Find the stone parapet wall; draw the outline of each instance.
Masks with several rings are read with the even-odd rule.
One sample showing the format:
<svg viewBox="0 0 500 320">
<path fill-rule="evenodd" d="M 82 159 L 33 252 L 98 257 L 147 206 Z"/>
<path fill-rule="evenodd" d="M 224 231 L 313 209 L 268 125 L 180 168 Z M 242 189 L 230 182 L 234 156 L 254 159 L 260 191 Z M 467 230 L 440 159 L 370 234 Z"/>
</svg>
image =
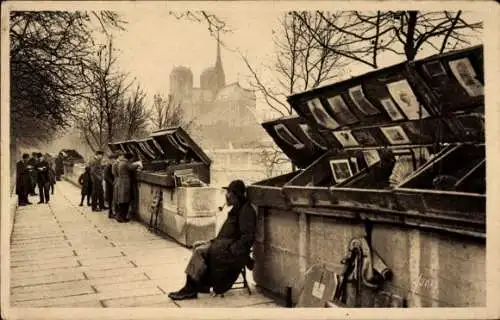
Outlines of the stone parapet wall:
<svg viewBox="0 0 500 320">
<path fill-rule="evenodd" d="M 222 189 L 210 187 L 193 187 L 165 188 L 142 182 L 139 182 L 139 191 L 138 218 L 148 226 L 151 219 L 151 206 L 154 200 L 154 195 L 157 190 L 163 190 L 163 204 L 158 215 L 158 229 L 178 242 L 186 246 L 190 246 L 195 242 L 201 240 L 206 240 L 214 238 L 219 227 L 218 218 L 220 214 L 217 208 L 224 202 L 224 194 Z"/>
<path fill-rule="evenodd" d="M 429 231 L 419 228 L 375 222 L 371 233 L 372 249 L 376 250 L 393 273 L 393 278 L 384 284 L 382 291 L 389 292 L 393 299 L 405 299 L 408 307 L 484 307 L 486 303 L 486 291 L 485 266 L 486 260 L 485 240 L 469 236 L 453 234 L 441 231 Z M 314 264 L 323 264 L 334 272 L 340 273 L 343 268 L 341 261 L 347 253 L 348 245 L 351 239 L 366 235 L 365 226 L 361 221 L 347 218 L 299 213 L 277 208 L 259 207 L 257 236 L 254 251 L 256 262 L 253 277 L 259 286 L 285 297 L 287 287 L 292 287 L 292 301 L 297 302 L 307 269 Z"/>
</svg>

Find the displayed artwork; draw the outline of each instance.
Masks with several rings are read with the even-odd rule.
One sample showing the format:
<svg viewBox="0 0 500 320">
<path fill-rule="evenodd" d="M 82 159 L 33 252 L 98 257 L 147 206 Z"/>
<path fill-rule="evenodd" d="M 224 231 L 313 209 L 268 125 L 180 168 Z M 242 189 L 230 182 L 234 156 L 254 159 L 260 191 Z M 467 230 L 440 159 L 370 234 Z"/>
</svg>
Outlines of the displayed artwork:
<svg viewBox="0 0 500 320">
<path fill-rule="evenodd" d="M 343 147 L 350 147 L 359 146 L 359 142 L 355 139 L 350 130 L 346 130 L 342 131 L 337 131 L 332 133 L 335 137 Z"/>
<path fill-rule="evenodd" d="M 358 120 L 348 107 L 345 102 L 341 95 L 336 95 L 338 96 L 331 97 L 327 100 L 332 110 L 334 118 L 338 121 L 343 124 L 351 124 L 357 122 Z"/>
<path fill-rule="evenodd" d="M 356 173 L 360 171 L 359 169 L 358 162 L 357 158 L 355 157 L 350 157 L 350 160 L 353 166 L 354 172 Z"/>
<path fill-rule="evenodd" d="M 414 164 L 412 155 L 401 155 L 396 157 L 395 156 L 396 160 L 394 164 L 393 170 L 389 178 L 389 185 L 392 187 L 396 187 L 402 182 L 410 175 L 414 172 Z"/>
<path fill-rule="evenodd" d="M 392 120 L 396 121 L 405 119 L 404 115 L 401 112 L 394 102 L 391 98 L 380 99 L 381 106 L 382 105 Z"/>
<path fill-rule="evenodd" d="M 484 95 L 484 89 L 482 84 L 478 81 L 477 76 L 468 58 L 463 58 L 458 60 L 450 61 L 449 64 L 450 68 L 455 77 L 468 94 L 473 97 Z"/>
<path fill-rule="evenodd" d="M 175 137 L 171 135 L 167 135 L 167 139 L 168 139 L 171 145 L 172 145 L 178 150 L 183 153 L 187 153 L 187 149 L 181 146 L 179 142 L 178 144 L 177 138 L 176 140 Z"/>
<path fill-rule="evenodd" d="M 153 139 L 149 141 L 153 141 L 152 142 L 157 151 L 163 155 L 164 155 L 164 152 L 162 148 L 158 143 L 156 140 Z"/>
<path fill-rule="evenodd" d="M 155 158 L 155 153 L 144 140 L 143 142 L 139 142 L 139 145 L 141 149 L 147 156 L 151 158 Z"/>
<path fill-rule="evenodd" d="M 423 68 L 428 75 L 429 77 L 434 78 L 442 76 L 446 76 L 446 72 L 440 61 L 436 60 L 437 61 L 433 61 L 426 63 L 423 67 Z"/>
<path fill-rule="evenodd" d="M 364 114 L 369 116 L 379 114 L 380 112 L 376 107 L 371 104 L 371 103 L 365 96 L 361 85 L 349 89 L 349 95 L 352 100 L 358 109 Z"/>
<path fill-rule="evenodd" d="M 322 144 L 315 139 L 314 140 L 313 135 L 310 126 L 309 126 L 306 124 L 301 124 L 299 125 L 303 132 L 310 141 L 315 145 L 321 149 L 325 150 L 328 148 Z"/>
<path fill-rule="evenodd" d="M 190 146 L 177 131 L 175 134 L 174 134 L 177 141 L 183 146 L 187 148 L 190 148 Z"/>
<path fill-rule="evenodd" d="M 364 129 L 366 130 L 358 130 L 352 131 L 352 133 L 355 139 L 362 145 L 378 145 L 377 141 L 368 130 Z"/>
<path fill-rule="evenodd" d="M 308 107 L 316 122 L 317 123 L 323 127 L 330 129 L 335 129 L 339 127 L 339 125 L 337 121 L 329 115 L 322 105 L 320 99 L 319 101 L 318 97 L 307 102 Z"/>
<path fill-rule="evenodd" d="M 339 183 L 353 176 L 353 173 L 348 159 L 332 159 L 334 160 L 330 160 L 330 165 L 331 169 L 335 182 L 335 183 Z"/>
<path fill-rule="evenodd" d="M 273 127 L 276 133 L 281 140 L 292 146 L 296 149 L 301 149 L 305 147 L 306 146 L 292 134 L 287 127 L 283 124 L 277 124 Z"/>
<path fill-rule="evenodd" d="M 368 167 L 369 167 L 375 164 L 381 160 L 381 158 L 378 150 L 372 149 L 374 150 L 364 150 L 363 152 L 363 156 Z"/>
<path fill-rule="evenodd" d="M 429 117 L 428 111 L 419 103 L 417 98 L 414 93 L 407 80 L 401 80 L 391 83 L 387 84 L 388 90 L 394 100 L 399 106 L 408 119 L 415 120 Z"/>
<path fill-rule="evenodd" d="M 383 133 L 389 142 L 389 143 L 394 144 L 408 144 L 411 142 L 405 132 L 403 128 L 399 126 L 393 126 L 389 127 L 382 127 L 380 128 Z"/>
</svg>

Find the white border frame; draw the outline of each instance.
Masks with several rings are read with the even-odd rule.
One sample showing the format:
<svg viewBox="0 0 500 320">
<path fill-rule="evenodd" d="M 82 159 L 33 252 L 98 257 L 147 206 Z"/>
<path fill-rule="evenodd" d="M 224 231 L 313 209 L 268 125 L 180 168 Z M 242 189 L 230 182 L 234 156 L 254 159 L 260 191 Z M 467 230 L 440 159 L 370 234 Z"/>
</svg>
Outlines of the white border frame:
<svg viewBox="0 0 500 320">
<path fill-rule="evenodd" d="M 381 111 L 372 104 L 366 97 L 364 93 L 362 85 L 359 85 L 352 87 L 348 90 L 350 98 L 360 112 L 366 116 L 373 116 L 377 115 L 381 113 Z M 361 98 L 362 101 L 358 101 L 360 100 L 354 98 L 353 93 L 355 92 L 360 92 Z M 362 102 L 368 106 L 370 110 L 365 110 L 365 108 L 361 107 L 359 103 L 360 102 Z"/>
<path fill-rule="evenodd" d="M 314 118 L 316 123 L 325 128 L 333 130 L 338 128 L 341 126 L 340 125 L 333 117 L 328 114 L 321 102 L 319 98 L 313 98 L 315 99 L 308 100 L 307 103 L 308 108 L 310 113 L 311 113 Z M 315 112 L 315 111 L 320 112 L 321 112 L 323 116 L 327 119 L 328 119 L 329 123 L 324 122 L 318 118 Z"/>
<path fill-rule="evenodd" d="M 475 78 L 477 75 L 471 63 L 469 58 L 466 57 L 455 60 L 449 61 L 448 64 L 455 78 L 470 96 L 473 97 L 484 96 L 484 86 Z M 474 80 L 476 87 L 477 88 L 473 88 L 465 83 L 460 73 L 458 72 L 457 68 L 462 62 L 465 66 L 469 74 Z"/>
<path fill-rule="evenodd" d="M 390 94 L 399 107 L 409 120 L 415 120 L 422 119 L 426 118 L 430 116 L 429 112 L 419 101 L 409 83 L 407 79 L 404 79 L 385 84 Z M 406 104 L 403 100 L 400 99 L 400 93 L 404 93 L 410 98 L 410 104 Z M 420 112 L 422 113 L 420 117 Z"/>
<path fill-rule="evenodd" d="M 303 149 L 305 146 L 296 136 L 292 134 L 290 130 L 284 125 L 284 124 L 280 123 L 274 125 L 273 128 L 275 132 L 282 141 L 296 149 Z M 291 139 L 295 141 L 295 144 L 290 144 L 288 140 L 283 137 L 283 136 L 279 131 L 280 129 L 286 132 L 286 133 Z"/>
<path fill-rule="evenodd" d="M 339 131 L 335 131 L 333 132 L 332 133 L 338 142 L 344 147 L 355 147 L 360 146 L 360 144 L 353 135 L 352 132 L 352 130 L 343 130 Z M 350 143 L 341 136 L 343 134 L 347 134 L 349 137 L 349 139 L 352 139 L 353 143 Z"/>
<path fill-rule="evenodd" d="M 331 159 L 329 162 L 332 174 L 334 178 L 336 184 L 340 183 L 352 177 L 354 174 L 352 170 L 351 165 L 349 159 Z M 336 172 L 334 168 L 335 164 L 346 164 L 349 171 L 350 176 L 346 178 L 338 178 Z"/>
<path fill-rule="evenodd" d="M 380 129 L 389 142 L 393 145 L 400 145 L 409 144 L 412 142 L 411 141 L 408 137 L 403 127 L 399 126 L 390 126 L 386 127 L 381 127 Z M 403 138 L 403 140 L 399 141 L 394 140 L 391 136 L 391 132 L 389 131 L 393 131 L 393 130 L 400 134 Z"/>
</svg>

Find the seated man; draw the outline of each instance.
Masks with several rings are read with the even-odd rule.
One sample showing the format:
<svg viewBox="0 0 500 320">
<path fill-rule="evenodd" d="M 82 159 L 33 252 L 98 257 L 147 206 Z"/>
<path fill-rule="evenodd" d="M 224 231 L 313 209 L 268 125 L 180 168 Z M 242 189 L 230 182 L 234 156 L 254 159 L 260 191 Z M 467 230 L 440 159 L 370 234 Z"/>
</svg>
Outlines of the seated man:
<svg viewBox="0 0 500 320">
<path fill-rule="evenodd" d="M 227 188 L 226 197 L 227 206 L 232 206 L 227 218 L 220 230 L 216 238 L 209 241 L 195 243 L 192 256 L 185 271 L 187 275 L 186 284 L 181 290 L 169 294 L 170 298 L 174 300 L 192 299 L 197 297 L 198 292 L 208 293 L 212 287 L 215 294 L 221 294 L 229 290 L 237 279 L 242 269 L 249 261 L 250 250 L 254 240 L 256 225 L 256 214 L 246 196 L 246 188 L 242 180 L 236 180 L 231 182 Z"/>
</svg>

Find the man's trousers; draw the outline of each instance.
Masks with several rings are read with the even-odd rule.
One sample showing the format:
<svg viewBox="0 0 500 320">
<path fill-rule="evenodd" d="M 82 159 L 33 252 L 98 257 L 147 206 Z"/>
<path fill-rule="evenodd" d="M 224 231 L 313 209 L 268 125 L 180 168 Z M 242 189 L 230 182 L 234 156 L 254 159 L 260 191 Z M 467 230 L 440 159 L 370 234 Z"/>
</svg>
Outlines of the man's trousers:
<svg viewBox="0 0 500 320">
<path fill-rule="evenodd" d="M 210 244 L 208 243 L 195 247 L 193 250 L 191 258 L 186 268 L 185 273 L 189 276 L 196 281 L 200 281 L 204 275 L 207 268 L 208 248 L 209 250 Z"/>
</svg>

